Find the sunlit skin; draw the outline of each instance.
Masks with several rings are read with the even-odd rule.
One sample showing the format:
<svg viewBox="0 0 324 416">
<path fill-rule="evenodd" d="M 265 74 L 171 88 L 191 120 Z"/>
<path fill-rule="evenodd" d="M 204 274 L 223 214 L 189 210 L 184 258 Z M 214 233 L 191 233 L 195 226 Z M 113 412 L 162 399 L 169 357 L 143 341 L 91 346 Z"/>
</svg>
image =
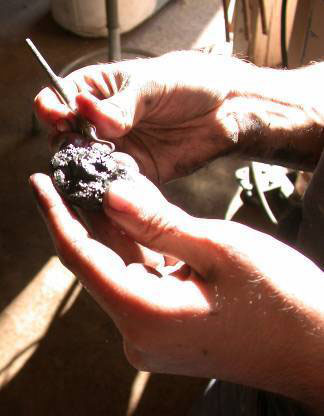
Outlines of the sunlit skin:
<svg viewBox="0 0 324 416">
<path fill-rule="evenodd" d="M 116 324 L 122 334 L 127 358 L 137 368 L 149 371 L 219 378 L 280 393 L 300 401 L 315 411 L 324 408 L 323 395 L 324 379 L 321 362 L 324 351 L 324 309 L 321 302 L 324 286 L 321 270 L 300 253 L 267 235 L 233 222 L 194 218 L 168 202 L 155 185 L 186 174 L 222 154 L 233 153 L 255 156 L 256 149 L 264 151 L 264 160 L 270 161 L 278 149 L 286 151 L 288 164 L 315 166 L 323 146 L 323 118 L 320 111 L 311 107 L 303 94 L 294 91 L 295 77 L 303 78 L 303 70 L 292 72 L 290 79 L 284 71 L 268 70 L 268 77 L 273 76 L 271 96 L 267 85 L 263 98 L 260 69 L 240 61 L 193 52 L 182 52 L 151 59 L 88 67 L 71 74 L 66 81 L 75 95 L 79 112 L 95 124 L 101 138 L 113 140 L 118 150 L 130 154 L 137 162 L 140 172 L 132 182 L 115 181 L 105 195 L 102 214 L 80 213 L 82 220 L 63 201 L 46 175 L 36 174 L 31 179 L 31 184 L 61 260 L 80 280 Z M 73 116 L 50 89 L 45 89 L 36 97 L 36 108 L 39 118 L 49 127 L 52 146 L 57 146 L 73 127 Z M 237 78 L 238 68 L 241 76 L 242 88 Z M 258 128 L 257 142 L 252 133 Z"/>
</svg>

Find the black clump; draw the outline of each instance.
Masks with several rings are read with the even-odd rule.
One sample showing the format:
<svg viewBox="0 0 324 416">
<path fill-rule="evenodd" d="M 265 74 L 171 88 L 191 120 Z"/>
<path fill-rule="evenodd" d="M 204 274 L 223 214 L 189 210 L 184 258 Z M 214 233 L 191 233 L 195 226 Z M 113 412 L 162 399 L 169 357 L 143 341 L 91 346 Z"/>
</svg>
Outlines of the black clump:
<svg viewBox="0 0 324 416">
<path fill-rule="evenodd" d="M 92 210 L 97 210 L 101 208 L 104 193 L 108 188 L 110 183 L 119 178 L 128 178 L 125 167 L 121 165 L 114 159 L 109 146 L 99 143 L 95 143 L 84 147 L 80 147 L 69 144 L 54 155 L 51 161 L 52 174 L 55 185 L 64 198 L 73 204 L 85 209 Z"/>
</svg>

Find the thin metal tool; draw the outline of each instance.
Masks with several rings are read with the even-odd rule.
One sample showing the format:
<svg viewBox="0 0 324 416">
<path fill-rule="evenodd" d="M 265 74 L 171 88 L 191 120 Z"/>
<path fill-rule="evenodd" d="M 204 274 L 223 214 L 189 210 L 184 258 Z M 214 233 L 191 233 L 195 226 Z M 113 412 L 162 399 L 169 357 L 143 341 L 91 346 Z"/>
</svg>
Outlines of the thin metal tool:
<svg viewBox="0 0 324 416">
<path fill-rule="evenodd" d="M 230 35 L 228 13 L 228 7 L 227 0 L 223 0 L 223 8 L 224 18 L 225 30 L 226 42 L 230 42 Z"/>
<path fill-rule="evenodd" d="M 26 39 L 27 44 L 31 49 L 35 56 L 37 60 L 41 65 L 47 74 L 54 90 L 63 103 L 67 105 L 70 109 L 76 116 L 78 133 L 90 140 L 110 145 L 110 142 L 105 141 L 98 138 L 96 132 L 96 128 L 89 121 L 82 117 L 78 114 L 76 108 L 74 107 L 72 99 L 69 96 L 69 94 L 64 86 L 64 82 L 62 78 L 58 77 L 52 70 L 47 62 L 41 54 L 34 44 L 30 39 Z"/>
</svg>

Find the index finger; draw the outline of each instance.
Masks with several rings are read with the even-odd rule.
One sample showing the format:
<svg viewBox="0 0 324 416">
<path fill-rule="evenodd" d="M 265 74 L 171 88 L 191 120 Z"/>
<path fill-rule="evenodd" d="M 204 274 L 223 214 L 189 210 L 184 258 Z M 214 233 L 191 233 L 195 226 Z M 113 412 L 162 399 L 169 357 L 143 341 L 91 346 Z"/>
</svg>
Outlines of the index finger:
<svg viewBox="0 0 324 416">
<path fill-rule="evenodd" d="M 48 127 L 55 127 L 57 122 L 60 120 L 66 120 L 70 121 L 74 118 L 74 114 L 71 110 L 67 105 L 63 103 L 59 97 L 51 87 L 46 87 L 36 96 L 34 101 L 36 113 L 40 121 L 41 121 Z M 60 80 L 64 85 L 64 89 L 66 90 L 69 97 L 74 105 L 75 107 L 75 98 L 78 93 L 78 89 L 76 84 L 71 80 L 65 79 Z"/>
<path fill-rule="evenodd" d="M 109 89 L 102 76 L 102 72 L 101 65 L 91 65 L 76 70 L 67 75 L 65 78 L 60 78 L 60 81 L 72 104 L 73 109 L 77 107 L 75 99 L 80 91 L 88 91 L 93 95 L 97 97 L 98 95 L 98 91 L 105 97 L 110 95 Z M 73 112 L 61 101 L 59 97 L 52 88 L 48 87 L 40 91 L 40 92 L 35 99 L 35 106 L 36 112 L 40 120 L 45 123 L 48 127 L 52 127 L 56 125 L 57 121 L 66 119 L 71 120 L 73 117 Z M 103 79 L 99 81 L 101 77 Z"/>
<path fill-rule="evenodd" d="M 124 263 L 118 255 L 107 247 L 92 238 L 85 227 L 79 220 L 74 213 L 64 202 L 54 187 L 51 180 L 47 175 L 41 174 L 35 174 L 30 179 L 30 183 L 34 192 L 43 217 L 50 233 L 59 256 L 63 264 L 79 277 L 81 281 L 90 293 L 102 304 L 103 299 L 98 299 L 98 296 L 105 297 L 113 297 L 119 283 L 125 279 L 124 277 L 126 268 Z"/>
</svg>

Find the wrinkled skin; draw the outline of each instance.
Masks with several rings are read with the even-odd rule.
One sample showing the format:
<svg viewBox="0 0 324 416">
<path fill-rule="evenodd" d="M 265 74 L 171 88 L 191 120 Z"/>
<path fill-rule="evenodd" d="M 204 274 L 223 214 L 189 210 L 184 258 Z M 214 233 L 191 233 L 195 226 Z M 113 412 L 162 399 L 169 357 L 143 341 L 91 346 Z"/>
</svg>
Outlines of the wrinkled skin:
<svg viewBox="0 0 324 416">
<path fill-rule="evenodd" d="M 72 73 L 65 78 L 66 86 L 75 98 L 75 103 L 79 113 L 95 125 L 100 138 L 113 141 L 119 151 L 129 154 L 136 160 L 142 173 L 156 183 L 162 183 L 191 172 L 226 149 L 229 144 L 227 128 L 221 119 L 217 117 L 217 113 L 229 89 L 223 81 L 219 89 L 215 88 L 215 67 L 217 63 L 212 65 L 207 56 L 203 56 L 200 52 L 178 52 L 167 55 L 162 58 L 128 61 L 110 65 L 88 66 Z M 39 117 L 51 130 L 51 142 L 54 146 L 63 139 L 58 133 L 73 129 L 74 117 L 67 107 L 60 103 L 53 91 L 49 88 L 42 91 L 36 98 L 36 109 Z M 190 71 L 185 71 L 178 65 L 179 57 Z"/>
<path fill-rule="evenodd" d="M 118 228 L 107 224 L 103 231 L 101 222 L 94 222 L 90 233 L 63 202 L 46 176 L 39 174 L 30 179 L 43 215 L 63 264 L 76 274 L 90 293 L 115 322 L 123 337 L 126 356 L 136 368 L 148 371 L 218 378 L 270 390 L 309 403 L 311 397 L 317 395 L 311 382 L 322 374 L 320 368 L 312 372 L 308 390 L 304 384 L 300 387 L 298 373 L 312 364 L 318 345 L 313 335 L 316 322 L 318 334 L 322 331 L 320 316 L 313 313 L 313 307 L 319 302 L 323 288 L 322 272 L 299 253 L 270 237 L 239 224 L 217 220 L 204 220 L 191 217 L 167 202 L 153 184 L 141 176 L 130 186 L 128 181 L 114 181 L 104 200 L 105 213 Z M 320 296 L 305 295 L 304 279 L 307 275 L 307 284 Z M 152 253 L 161 253 L 160 261 L 152 262 Z M 170 258 L 182 260 L 175 265 L 167 265 Z M 304 304 L 303 308 L 295 309 L 302 296 Z M 145 252 L 139 247 L 147 247 Z"/>
<path fill-rule="evenodd" d="M 150 60 L 140 60 L 84 68 L 69 75 L 66 82 L 74 92 L 77 107 L 80 113 L 94 123 L 101 138 L 114 141 L 118 151 L 127 153 L 137 161 L 141 173 L 135 182 L 115 181 L 103 198 L 104 212 L 99 214 L 81 213 L 81 220 L 61 199 L 47 176 L 39 174 L 32 177 L 31 182 L 40 208 L 62 262 L 80 278 L 85 287 L 113 320 L 123 336 L 126 356 L 136 368 L 151 371 L 218 378 L 281 393 L 318 409 L 324 410 L 322 358 L 324 353 L 324 316 L 322 297 L 324 286 L 321 271 L 303 255 L 269 236 L 233 222 L 194 218 L 169 203 L 151 181 L 158 184 L 184 175 L 233 147 L 229 118 L 224 116 L 222 105 L 233 92 L 239 69 L 246 65 L 220 58 L 211 59 L 197 52 L 181 52 Z M 74 124 L 74 115 L 59 102 L 51 90 L 45 89 L 35 98 L 38 116 L 51 130 L 51 141 L 54 146 L 71 135 Z M 253 105 L 260 100 L 253 96 Z"/>
</svg>

